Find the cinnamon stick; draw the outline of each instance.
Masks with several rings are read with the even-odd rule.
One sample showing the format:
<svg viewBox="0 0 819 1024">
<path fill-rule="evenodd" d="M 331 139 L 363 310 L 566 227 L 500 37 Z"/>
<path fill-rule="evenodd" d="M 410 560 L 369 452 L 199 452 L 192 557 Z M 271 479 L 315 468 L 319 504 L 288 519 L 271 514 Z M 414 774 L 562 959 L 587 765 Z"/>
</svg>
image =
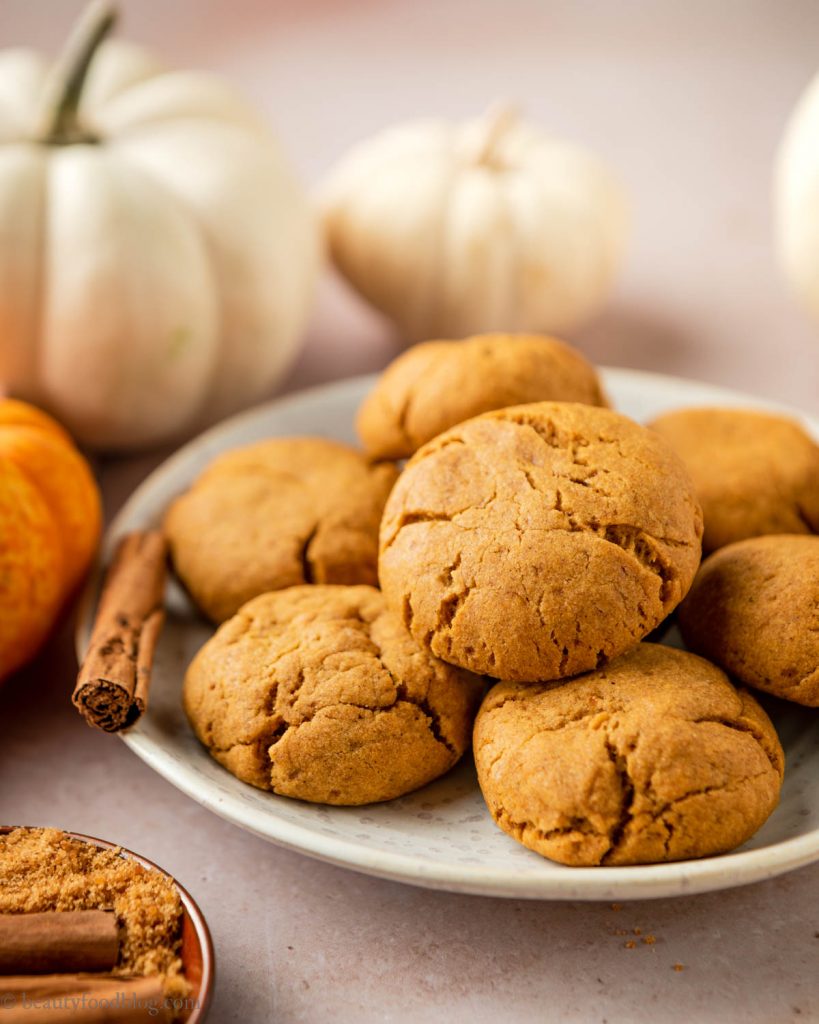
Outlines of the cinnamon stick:
<svg viewBox="0 0 819 1024">
<path fill-rule="evenodd" d="M 0 974 L 34 974 L 64 971 L 76 972 L 112 969 L 117 962 L 119 947 L 117 922 L 113 913 L 100 910 L 82 910 L 62 912 L 52 911 L 40 913 L 0 914 Z"/>
<path fill-rule="evenodd" d="M 83 972 L 40 975 L 14 975 L 0 976 L 0 996 L 14 996 L 20 1000 L 24 994 L 29 1000 L 50 998 L 54 996 L 73 993 L 92 992 L 99 994 L 121 990 L 130 978 L 118 977 L 108 973 L 88 973 Z M 6 1020 L 0 1015 L 0 1020 Z"/>
<path fill-rule="evenodd" d="M 19 985 L 21 978 L 0 978 L 0 1018 L 4 1024 L 58 1024 L 63 1021 L 70 1021 L 74 1024 L 131 1024 L 149 1021 L 166 1021 L 170 1018 L 165 1002 L 161 977 L 155 976 L 126 979 L 104 975 L 98 978 L 66 975 L 65 981 L 71 988 L 64 987 L 58 976 L 53 976 L 55 981 L 31 979 L 34 983 L 28 987 Z"/>
<path fill-rule="evenodd" d="M 72 700 L 88 724 L 108 732 L 116 732 L 133 724 L 146 709 L 154 654 L 164 617 L 163 599 L 166 573 L 166 543 L 160 530 L 127 534 L 120 543 L 106 577 L 88 650 L 80 668 Z"/>
</svg>

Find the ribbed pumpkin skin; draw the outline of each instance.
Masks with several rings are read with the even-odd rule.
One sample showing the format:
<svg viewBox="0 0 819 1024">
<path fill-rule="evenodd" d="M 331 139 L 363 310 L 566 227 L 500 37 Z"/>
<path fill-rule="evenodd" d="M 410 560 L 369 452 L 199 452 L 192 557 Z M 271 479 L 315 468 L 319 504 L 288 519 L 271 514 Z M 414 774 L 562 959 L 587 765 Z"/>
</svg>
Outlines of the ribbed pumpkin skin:
<svg viewBox="0 0 819 1024">
<path fill-rule="evenodd" d="M 101 527 L 101 506 L 99 492 L 88 464 L 63 429 L 55 421 L 29 404 L 4 398 L 0 402 L 0 680 L 6 677 L 33 657 L 49 634 L 62 608 L 84 575 L 98 543 Z"/>
</svg>

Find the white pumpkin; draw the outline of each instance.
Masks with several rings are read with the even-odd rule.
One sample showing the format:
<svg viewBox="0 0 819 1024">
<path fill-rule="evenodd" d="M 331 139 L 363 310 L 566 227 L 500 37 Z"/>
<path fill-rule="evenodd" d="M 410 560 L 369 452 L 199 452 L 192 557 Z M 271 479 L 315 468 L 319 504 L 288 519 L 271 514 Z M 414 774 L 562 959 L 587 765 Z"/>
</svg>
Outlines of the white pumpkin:
<svg viewBox="0 0 819 1024">
<path fill-rule="evenodd" d="M 781 267 L 794 292 L 815 321 L 819 324 L 819 74 L 804 92 L 790 118 L 778 151 L 775 176 L 775 215 L 778 256 Z"/>
<path fill-rule="evenodd" d="M 112 10 L 96 4 L 87 14 L 54 69 L 33 51 L 13 50 L 0 53 L 0 386 L 52 410 L 82 442 L 103 449 L 135 448 L 163 442 L 258 399 L 281 377 L 295 356 L 313 292 L 321 247 L 309 202 L 290 173 L 266 127 L 221 80 L 196 72 L 163 72 L 153 58 L 132 46 L 102 41 L 113 21 Z"/>
<path fill-rule="evenodd" d="M 518 120 L 513 111 L 503 109 L 462 125 L 431 120 L 395 127 L 355 147 L 330 174 L 323 188 L 324 217 L 330 251 L 336 265 L 357 291 L 391 319 L 409 339 L 458 337 L 490 331 L 568 332 L 596 311 L 607 295 L 620 262 L 627 226 L 626 204 L 617 184 L 597 158 L 572 144 L 553 139 Z"/>
</svg>

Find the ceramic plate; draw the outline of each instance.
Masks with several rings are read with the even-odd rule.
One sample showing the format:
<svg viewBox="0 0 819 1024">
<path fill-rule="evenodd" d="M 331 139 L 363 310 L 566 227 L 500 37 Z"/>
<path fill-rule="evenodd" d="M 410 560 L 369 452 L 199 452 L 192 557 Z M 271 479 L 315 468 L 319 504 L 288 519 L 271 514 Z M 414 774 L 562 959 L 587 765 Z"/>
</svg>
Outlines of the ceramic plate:
<svg viewBox="0 0 819 1024">
<path fill-rule="evenodd" d="M 235 779 L 207 755 L 190 730 L 181 707 L 182 678 L 191 657 L 213 630 L 195 612 L 177 585 L 170 583 L 167 596 L 169 614 L 156 657 L 149 712 L 122 738 L 136 755 L 189 796 L 222 817 L 266 839 L 317 858 L 374 875 L 428 887 L 495 896 L 561 899 L 634 899 L 694 893 L 750 883 L 819 860 L 819 738 L 817 713 L 770 699 L 764 702 L 774 719 L 787 755 L 787 771 L 780 806 L 753 839 L 731 855 L 655 866 L 572 868 L 554 864 L 523 848 L 496 828 L 485 809 L 469 758 L 444 778 L 396 802 L 357 808 L 336 808 L 307 804 L 259 791 Z M 348 380 L 281 399 L 226 421 L 179 450 L 137 489 L 108 530 L 103 555 L 107 558 L 121 533 L 158 524 L 167 505 L 219 452 L 273 435 L 314 434 L 354 442 L 353 413 L 374 380 L 368 377 Z M 640 421 L 672 407 L 704 404 L 774 406 L 736 393 L 690 381 L 614 368 L 602 372 L 613 406 Z M 78 647 L 84 653 L 98 585 L 92 581 L 78 630 Z M 801 417 L 818 439 L 819 422 Z"/>
</svg>

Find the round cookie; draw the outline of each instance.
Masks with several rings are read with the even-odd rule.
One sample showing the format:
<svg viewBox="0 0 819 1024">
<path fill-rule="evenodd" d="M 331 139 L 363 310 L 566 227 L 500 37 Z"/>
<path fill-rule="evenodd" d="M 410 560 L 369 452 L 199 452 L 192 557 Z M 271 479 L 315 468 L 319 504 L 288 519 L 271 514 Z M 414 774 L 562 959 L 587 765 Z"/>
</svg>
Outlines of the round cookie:
<svg viewBox="0 0 819 1024">
<path fill-rule="evenodd" d="M 400 614 L 415 638 L 440 658 L 470 670 L 508 680 L 542 680 L 567 677 L 594 668 L 635 645 L 669 614 L 689 589 L 700 560 L 701 514 L 683 464 L 660 437 L 612 410 L 576 404 L 542 403 L 500 410 L 465 422 L 428 443 L 411 459 L 388 499 L 381 527 L 379 578 L 389 606 Z"/>
<path fill-rule="evenodd" d="M 474 729 L 474 752 L 480 786 L 496 824 L 516 840 L 547 858 L 569 865 L 623 865 L 688 859 L 726 852 L 746 841 L 763 824 L 778 803 L 785 759 L 772 722 L 748 692 L 736 690 L 719 669 L 693 654 L 645 642 L 599 671 L 562 683 L 495 685 L 483 702 Z"/>
<path fill-rule="evenodd" d="M 693 479 L 704 517 L 703 552 L 708 553 L 733 542 L 759 535 L 785 533 L 819 533 L 819 446 L 796 422 L 784 417 L 754 410 L 722 408 L 693 408 L 667 413 L 654 420 L 649 426 L 667 440 L 683 459 Z"/>
<path fill-rule="evenodd" d="M 308 438 L 274 438 L 225 453 L 214 460 L 186 493 L 174 501 L 166 515 L 164 527 L 175 569 L 197 605 L 213 620 L 220 623 L 235 613 L 246 601 L 262 593 L 304 583 L 376 584 L 377 576 L 378 526 L 385 501 L 398 473 L 393 464 L 372 465 L 356 450 L 331 440 Z"/>
<path fill-rule="evenodd" d="M 288 797 L 330 804 L 355 805 L 392 799 L 430 782 L 451 768 L 468 748 L 473 718 L 484 689 L 483 680 L 436 660 L 417 646 L 398 618 L 386 609 L 381 592 L 369 586 L 302 586 L 262 595 L 247 604 L 202 647 L 188 669 L 184 684 L 184 707 L 195 733 L 214 758 L 243 781 Z"/>
<path fill-rule="evenodd" d="M 804 705 L 819 707 L 819 537 L 796 535 L 777 535 L 753 538 L 724 547 L 705 560 L 688 595 L 678 610 L 678 623 L 686 645 L 711 660 L 745 684 Z"/>
<path fill-rule="evenodd" d="M 607 404 L 595 369 L 579 352 L 557 339 L 537 335 L 487 334 L 456 341 L 429 341 L 410 348 L 387 367 L 358 411 L 357 428 L 366 450 L 374 458 L 400 459 L 410 457 L 419 447 L 448 428 L 484 412 L 511 406 L 547 400 L 570 401 L 602 406 Z"/>
</svg>

